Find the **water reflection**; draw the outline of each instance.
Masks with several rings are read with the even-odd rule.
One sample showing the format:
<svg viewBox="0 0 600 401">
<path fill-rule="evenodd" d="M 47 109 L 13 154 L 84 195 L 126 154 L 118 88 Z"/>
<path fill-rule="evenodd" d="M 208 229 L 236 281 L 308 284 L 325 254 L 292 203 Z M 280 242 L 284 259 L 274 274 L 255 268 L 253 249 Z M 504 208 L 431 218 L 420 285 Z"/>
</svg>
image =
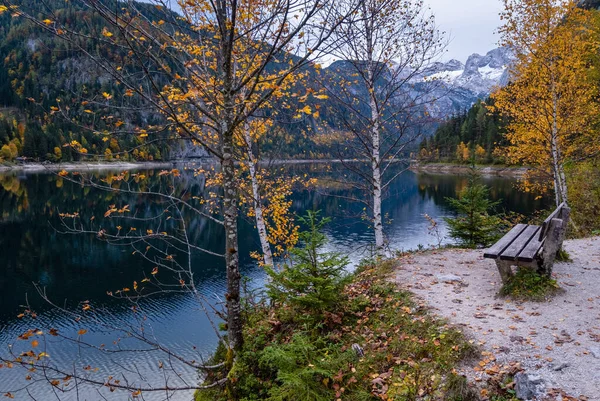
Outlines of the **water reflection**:
<svg viewBox="0 0 600 401">
<path fill-rule="evenodd" d="M 112 246 L 97 240 L 95 234 L 67 235 L 58 233 L 55 229 L 61 226 L 60 213 L 77 211 L 89 227 L 115 232 L 120 221 L 101 218 L 110 205 L 129 205 L 132 214 L 141 219 L 159 215 L 166 206 L 154 197 L 135 194 L 124 195 L 113 191 L 104 191 L 80 185 L 52 174 L 37 174 L 26 175 L 4 174 L 0 178 L 0 353 L 25 329 L 25 323 L 15 317 L 26 303 L 39 312 L 39 327 L 54 327 L 75 333 L 79 325 L 64 315 L 53 310 L 37 295 L 34 283 L 44 287 L 50 297 L 71 309 L 86 299 L 106 311 L 102 318 L 109 322 L 124 325 L 131 321 L 128 304 L 109 298 L 105 292 L 124 287 L 154 267 L 132 252 L 131 248 Z M 421 245 L 427 246 L 437 241 L 427 233 L 428 222 L 422 217 L 425 212 L 440 222 L 442 217 L 452 215 L 445 198 L 455 196 L 467 183 L 466 177 L 405 172 L 390 187 L 383 208 L 389 222 L 386 229 L 391 249 L 414 249 Z M 294 165 L 288 168 L 289 172 L 306 174 L 320 179 L 316 189 L 296 191 L 293 196 L 293 210 L 299 214 L 307 210 L 322 210 L 324 215 L 333 217 L 334 221 L 327 229 L 331 248 L 350 255 L 354 262 L 369 254 L 372 237 L 368 222 L 362 219 L 363 205 L 347 200 L 362 195 L 358 190 L 344 184 L 342 173 L 323 165 Z M 165 294 L 145 302 L 154 335 L 169 348 L 205 356 L 216 345 L 216 337 L 206 317 L 195 301 L 185 294 Z M 222 296 L 225 287 L 223 262 L 219 257 L 196 251 L 192 258 L 193 271 L 200 294 L 215 302 Z M 535 200 L 533 195 L 518 192 L 514 187 L 515 180 L 495 177 L 483 179 L 491 188 L 491 198 L 502 199 L 502 209 L 528 214 L 547 205 L 546 199 Z M 206 193 L 204 180 L 187 171 L 175 180 L 162 178 L 153 170 L 142 172 L 147 176 L 138 189 L 162 191 L 171 189 L 191 200 Z M 217 253 L 223 252 L 223 232 L 218 225 L 194 213 L 183 213 L 193 243 Z M 75 359 L 82 363 L 92 363 L 109 373 L 118 365 L 131 365 L 131 355 L 82 355 L 76 350 L 58 343 L 53 345 L 52 358 L 69 363 Z M 252 223 L 242 217 L 240 231 L 240 252 L 243 274 L 254 279 L 254 286 L 260 287 L 263 275 L 250 258 L 249 253 L 260 248 Z M 150 377 L 157 372 L 154 359 L 149 354 L 145 360 L 136 355 L 135 365 Z M 0 390 L 25 377 L 3 369 L 0 373 Z M 136 222 L 138 231 L 155 228 L 156 220 Z M 197 379 L 195 371 L 187 369 L 181 380 L 193 381 Z M 90 341 L 106 341 L 106 334 L 91 332 Z M 163 230 L 176 230 L 176 222 L 161 225 Z M 44 395 L 43 388 L 33 386 L 31 392 Z M 326 179 L 341 178 L 336 184 Z M 106 173 L 95 175 L 100 180 Z"/>
</svg>

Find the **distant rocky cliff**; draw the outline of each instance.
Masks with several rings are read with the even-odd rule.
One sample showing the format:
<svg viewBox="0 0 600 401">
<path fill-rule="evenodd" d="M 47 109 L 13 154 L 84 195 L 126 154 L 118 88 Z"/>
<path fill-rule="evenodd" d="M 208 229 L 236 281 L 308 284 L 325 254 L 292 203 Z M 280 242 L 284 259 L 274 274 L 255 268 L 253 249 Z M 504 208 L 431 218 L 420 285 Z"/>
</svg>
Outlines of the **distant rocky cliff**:
<svg viewBox="0 0 600 401">
<path fill-rule="evenodd" d="M 444 118 L 458 111 L 468 109 L 478 99 L 487 97 L 492 92 L 494 87 L 508 84 L 508 67 L 512 60 L 511 52 L 504 48 L 498 48 L 490 51 L 485 55 L 473 54 L 468 58 L 465 64 L 454 59 L 444 63 L 440 62 L 433 65 L 422 74 L 418 79 L 435 79 L 443 83 L 434 95 L 438 98 L 430 111 L 437 117 Z"/>
</svg>

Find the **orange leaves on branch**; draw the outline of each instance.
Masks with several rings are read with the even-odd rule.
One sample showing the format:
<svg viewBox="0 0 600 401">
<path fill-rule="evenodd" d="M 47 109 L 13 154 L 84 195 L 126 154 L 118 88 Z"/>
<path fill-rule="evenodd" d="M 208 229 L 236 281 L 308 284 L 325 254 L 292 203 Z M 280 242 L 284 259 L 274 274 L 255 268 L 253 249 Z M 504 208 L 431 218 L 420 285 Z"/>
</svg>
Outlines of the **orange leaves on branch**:
<svg viewBox="0 0 600 401">
<path fill-rule="evenodd" d="M 85 335 L 87 332 L 87 330 L 85 329 L 80 329 L 77 334 L 80 336 Z"/>
<path fill-rule="evenodd" d="M 121 214 L 125 213 L 130 212 L 129 207 L 129 205 L 126 205 L 121 208 L 117 208 L 116 205 L 112 204 L 114 205 L 110 205 L 108 210 L 105 212 L 104 217 L 108 217 L 115 212 Z"/>
</svg>

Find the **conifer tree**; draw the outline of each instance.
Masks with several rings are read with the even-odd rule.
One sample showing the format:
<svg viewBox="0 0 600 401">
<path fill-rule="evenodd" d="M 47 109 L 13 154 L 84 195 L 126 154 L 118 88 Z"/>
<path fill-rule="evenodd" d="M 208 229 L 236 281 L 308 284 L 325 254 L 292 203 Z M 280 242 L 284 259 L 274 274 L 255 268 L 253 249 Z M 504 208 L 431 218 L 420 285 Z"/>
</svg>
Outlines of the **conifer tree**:
<svg viewBox="0 0 600 401">
<path fill-rule="evenodd" d="M 473 248 L 479 246 L 488 246 L 499 236 L 498 228 L 501 220 L 498 217 L 490 215 L 490 212 L 500 201 L 490 201 L 488 187 L 480 183 L 480 176 L 473 164 L 469 175 L 468 185 L 459 195 L 458 199 L 452 198 L 445 198 L 458 213 L 458 216 L 454 218 L 444 218 L 449 227 L 450 236 L 459 241 L 462 245 Z"/>
<path fill-rule="evenodd" d="M 348 262 L 347 258 L 337 253 L 325 252 L 321 249 L 327 244 L 327 237 L 322 231 L 324 226 L 331 220 L 327 218 L 319 218 L 319 213 L 309 211 L 305 217 L 299 218 L 299 222 L 308 228 L 298 234 L 301 246 L 291 250 L 293 260 L 281 271 L 277 271 L 267 265 L 266 269 L 272 281 L 268 286 L 268 295 L 276 302 L 288 305 L 309 317 L 320 320 L 325 312 L 333 309 L 340 298 L 343 287 L 347 281 L 345 271 Z"/>
</svg>

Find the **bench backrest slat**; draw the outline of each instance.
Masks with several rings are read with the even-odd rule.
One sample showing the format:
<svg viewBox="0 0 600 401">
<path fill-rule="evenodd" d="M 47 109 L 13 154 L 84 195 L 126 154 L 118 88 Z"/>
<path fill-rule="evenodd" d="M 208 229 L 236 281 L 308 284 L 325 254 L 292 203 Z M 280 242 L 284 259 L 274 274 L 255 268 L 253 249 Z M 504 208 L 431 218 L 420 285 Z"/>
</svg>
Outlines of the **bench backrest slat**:
<svg viewBox="0 0 600 401">
<path fill-rule="evenodd" d="M 555 218 L 561 218 L 562 210 L 566 205 L 567 204 L 563 202 L 558 206 L 556 210 L 553 211 L 543 223 L 539 234 L 539 241 L 543 241 L 547 234 L 548 230 L 550 226 L 550 222 Z"/>
</svg>

